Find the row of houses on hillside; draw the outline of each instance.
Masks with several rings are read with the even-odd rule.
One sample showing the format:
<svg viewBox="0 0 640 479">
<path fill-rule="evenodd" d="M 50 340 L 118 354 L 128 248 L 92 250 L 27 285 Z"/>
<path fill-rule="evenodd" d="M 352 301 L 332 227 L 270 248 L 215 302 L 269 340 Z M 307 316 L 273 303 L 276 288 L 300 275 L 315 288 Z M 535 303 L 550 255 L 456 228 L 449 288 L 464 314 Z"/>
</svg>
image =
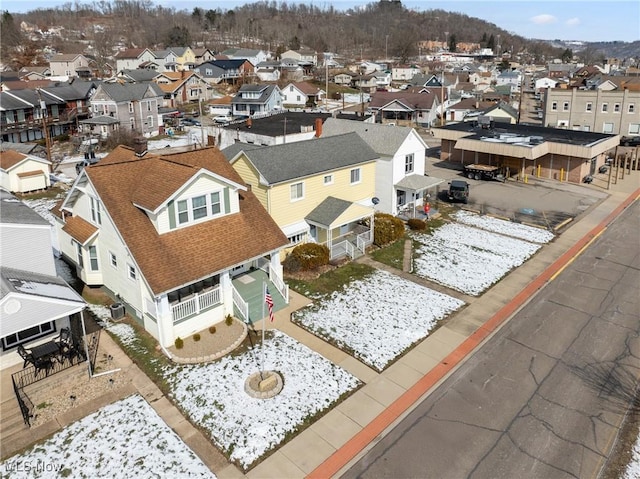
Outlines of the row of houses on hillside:
<svg viewBox="0 0 640 479">
<path fill-rule="evenodd" d="M 217 54 L 207 48 L 198 48 L 171 46 L 161 50 L 152 50 L 148 48 L 131 48 L 118 51 L 113 57 L 113 61 L 99 64 L 92 56 L 79 53 L 68 54 L 62 53 L 53 55 L 49 60 L 48 65 L 25 67 L 19 71 L 23 78 L 29 80 L 45 79 L 49 77 L 62 78 L 76 77 L 85 80 L 109 77 L 124 70 L 151 70 L 161 73 L 187 71 L 210 62 L 234 61 L 249 64 L 253 71 L 257 66 L 273 60 L 271 53 L 258 49 L 230 48 Z M 318 65 L 318 53 L 307 48 L 296 50 L 288 50 L 282 53 L 277 64 L 285 68 L 294 65 L 306 74 Z"/>
</svg>

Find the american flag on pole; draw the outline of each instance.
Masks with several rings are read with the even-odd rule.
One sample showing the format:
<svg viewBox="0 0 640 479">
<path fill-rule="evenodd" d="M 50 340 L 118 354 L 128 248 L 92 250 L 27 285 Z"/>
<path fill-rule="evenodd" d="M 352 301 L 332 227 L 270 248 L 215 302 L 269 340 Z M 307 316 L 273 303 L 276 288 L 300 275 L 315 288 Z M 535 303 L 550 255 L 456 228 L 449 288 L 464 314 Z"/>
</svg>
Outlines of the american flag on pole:
<svg viewBox="0 0 640 479">
<path fill-rule="evenodd" d="M 273 307 L 274 303 L 271 295 L 269 292 L 268 288 L 265 288 L 265 301 L 268 307 L 269 313 L 269 318 L 271 322 L 274 322 L 275 317 L 274 319 Z"/>
</svg>

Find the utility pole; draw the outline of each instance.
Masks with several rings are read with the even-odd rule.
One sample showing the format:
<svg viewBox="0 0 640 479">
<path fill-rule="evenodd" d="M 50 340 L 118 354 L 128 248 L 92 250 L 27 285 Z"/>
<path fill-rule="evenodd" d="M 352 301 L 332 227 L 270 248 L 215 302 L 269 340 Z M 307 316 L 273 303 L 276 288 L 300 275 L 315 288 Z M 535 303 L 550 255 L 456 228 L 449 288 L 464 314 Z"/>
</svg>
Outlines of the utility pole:
<svg viewBox="0 0 640 479">
<path fill-rule="evenodd" d="M 43 132 L 45 139 L 46 153 L 48 162 L 51 162 L 51 149 L 49 133 L 48 126 L 46 120 L 47 114 L 47 110 L 46 103 L 42 100 L 41 89 L 37 87 L 36 91 L 39 100 L 42 118 Z"/>
<path fill-rule="evenodd" d="M 385 62 L 388 63 L 388 39 L 389 35 L 387 34 L 385 37 Z"/>
<path fill-rule="evenodd" d="M 204 148 L 205 146 L 205 129 L 203 113 L 202 108 L 202 98 L 200 97 L 198 102 L 199 106 L 200 119 L 201 139 L 202 142 L 201 147 Z"/>
<path fill-rule="evenodd" d="M 444 126 L 445 121 L 444 118 L 445 113 L 444 104 L 444 65 L 443 67 L 441 79 L 441 126 Z"/>
<path fill-rule="evenodd" d="M 329 87 L 328 66 L 328 61 L 325 53 L 324 59 L 325 63 L 325 84 L 326 88 L 325 93 L 325 109 L 328 113 L 328 103 Z"/>
</svg>

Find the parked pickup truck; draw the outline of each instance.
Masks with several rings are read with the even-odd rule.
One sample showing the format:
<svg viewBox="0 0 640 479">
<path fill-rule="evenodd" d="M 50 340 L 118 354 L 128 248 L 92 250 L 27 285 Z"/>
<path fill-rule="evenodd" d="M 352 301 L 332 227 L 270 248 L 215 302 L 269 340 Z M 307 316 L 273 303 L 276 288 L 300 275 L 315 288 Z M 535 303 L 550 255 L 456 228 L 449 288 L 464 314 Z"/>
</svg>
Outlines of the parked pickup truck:
<svg viewBox="0 0 640 479">
<path fill-rule="evenodd" d="M 464 166 L 465 176 L 470 179 L 480 180 L 482 179 L 503 181 L 504 182 L 506 178 L 505 176 L 503 167 L 480 164 L 470 164 Z"/>
</svg>

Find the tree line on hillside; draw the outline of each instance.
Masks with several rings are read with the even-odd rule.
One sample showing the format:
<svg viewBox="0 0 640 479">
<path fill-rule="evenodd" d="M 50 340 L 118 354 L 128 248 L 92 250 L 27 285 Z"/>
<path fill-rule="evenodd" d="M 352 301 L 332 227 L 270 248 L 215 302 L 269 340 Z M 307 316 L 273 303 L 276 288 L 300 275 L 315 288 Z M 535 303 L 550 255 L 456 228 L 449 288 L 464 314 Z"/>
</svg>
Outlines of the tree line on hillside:
<svg viewBox="0 0 640 479">
<path fill-rule="evenodd" d="M 119 47 L 160 49 L 169 46 L 203 46 L 218 52 L 230 47 L 243 47 L 282 51 L 303 45 L 318 52 L 330 51 L 351 58 L 377 59 L 386 54 L 405 62 L 419 54 L 418 42 L 429 40 L 446 42 L 452 52 L 460 42 L 471 42 L 512 54 L 525 55 L 524 61 L 539 62 L 562 56 L 563 51 L 544 42 L 529 40 L 503 30 L 491 23 L 463 14 L 438 10 L 418 11 L 405 8 L 401 3 L 379 0 L 356 10 L 338 11 L 332 6 L 319 7 L 311 4 L 262 1 L 227 10 L 195 7 L 190 11 L 156 5 L 150 0 L 101 0 L 88 3 L 66 3 L 57 7 L 35 10 L 22 14 L 3 13 L 1 29 L 1 52 L 3 62 L 19 66 L 43 63 L 41 52 L 45 42 L 56 51 L 66 53 L 90 53 L 99 60 L 110 58 Z M 40 40 L 29 41 L 17 26 L 23 21 L 36 26 L 44 32 L 59 26 L 64 28 L 62 36 L 49 35 Z"/>
</svg>

